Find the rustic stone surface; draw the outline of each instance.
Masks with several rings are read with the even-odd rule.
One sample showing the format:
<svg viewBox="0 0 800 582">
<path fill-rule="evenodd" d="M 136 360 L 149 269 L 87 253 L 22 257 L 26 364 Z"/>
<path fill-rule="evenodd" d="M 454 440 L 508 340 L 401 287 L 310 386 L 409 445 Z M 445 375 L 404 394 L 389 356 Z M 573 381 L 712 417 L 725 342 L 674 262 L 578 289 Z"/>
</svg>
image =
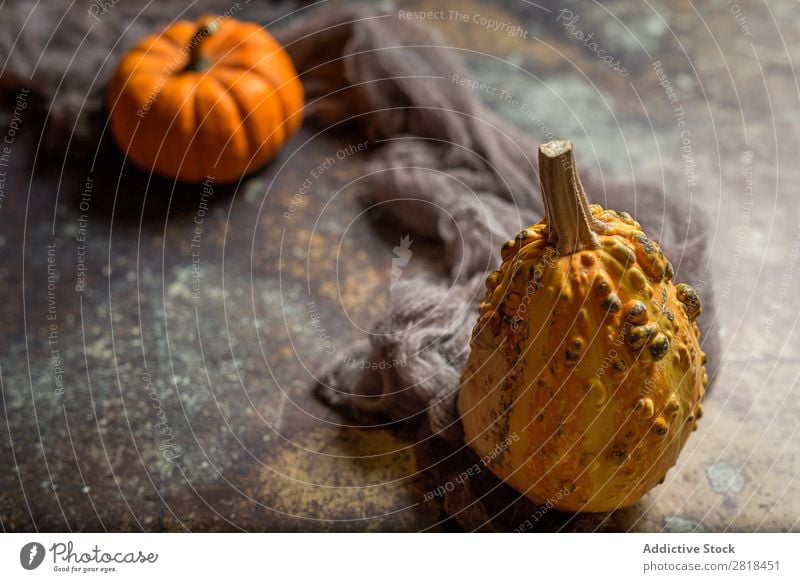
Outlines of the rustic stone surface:
<svg viewBox="0 0 800 582">
<path fill-rule="evenodd" d="M 173 187 L 126 167 L 112 145 L 101 143 L 94 171 L 62 166 L 60 160 L 36 159 L 36 179 L 30 180 L 41 119 L 22 113 L 22 127 L 11 144 L 0 208 L 0 368 L 3 413 L 0 417 L 0 520 L 3 530 L 235 530 L 406 531 L 447 528 L 437 501 L 425 502 L 424 466 L 417 465 L 414 430 L 354 426 L 313 398 L 314 380 L 380 312 L 389 291 L 393 250 L 403 235 L 374 220 L 380 208 L 364 209 L 357 191 L 369 151 L 338 156 L 336 152 L 364 141 L 361 136 L 304 129 L 270 166 L 232 189 L 215 185 L 203 216 L 201 187 Z M 800 36 L 791 2 L 723 4 L 619 2 L 446 2 L 444 19 L 429 20 L 461 51 L 476 79 L 498 90 L 481 94 L 488 104 L 545 141 L 548 131 L 574 140 L 583 166 L 598 168 L 609 181 L 648 180 L 679 196 L 693 195 L 714 217 L 714 251 L 708 274 L 718 282 L 725 359 L 698 430 L 664 483 L 633 508 L 590 519 L 561 516 L 546 521 L 550 529 L 665 531 L 782 531 L 799 529 L 797 368 L 797 310 L 800 201 L 791 193 L 800 178 L 796 105 L 800 94 L 792 66 L 800 54 Z M 436 249 L 416 240 L 405 275 L 435 271 Z M 588 34 L 629 73 L 624 76 L 599 59 L 575 33 Z M 442 10 L 442 2 L 384 2 L 386 11 Z M 85 289 L 77 291 L 79 255 L 85 228 Z M 481 17 L 520 27 L 514 34 L 488 30 Z M 63 369 L 63 392 L 56 382 L 56 363 Z M 4 136 L 11 120 L 5 110 L 0 129 Z M 89 176 L 88 209 L 80 207 Z M 303 196 L 297 192 L 307 177 L 312 184 Z M 592 201 L 602 203 L 602 193 L 588 193 Z M 318 173 L 327 157 L 336 161 Z"/>
</svg>

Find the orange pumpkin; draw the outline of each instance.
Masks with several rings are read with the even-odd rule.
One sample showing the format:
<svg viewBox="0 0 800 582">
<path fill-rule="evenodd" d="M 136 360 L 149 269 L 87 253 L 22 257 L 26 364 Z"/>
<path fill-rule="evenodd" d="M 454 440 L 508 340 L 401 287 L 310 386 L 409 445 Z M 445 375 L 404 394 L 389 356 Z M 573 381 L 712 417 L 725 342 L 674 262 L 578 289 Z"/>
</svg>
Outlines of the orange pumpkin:
<svg viewBox="0 0 800 582">
<path fill-rule="evenodd" d="M 540 147 L 540 173 L 546 219 L 524 230 L 502 247 L 502 265 L 486 279 L 487 293 L 473 332 L 470 357 L 464 371 L 457 401 L 467 442 L 482 458 L 491 458 L 490 470 L 533 501 L 569 511 L 606 511 L 630 505 L 665 478 L 700 416 L 707 378 L 696 319 L 701 311 L 698 295 L 689 285 L 673 283 L 673 269 L 656 242 L 649 239 L 630 215 L 588 204 L 576 171 L 570 142 L 556 141 Z"/>
<path fill-rule="evenodd" d="M 204 17 L 197 23 L 179 21 L 159 34 L 144 39 L 123 57 L 109 85 L 107 96 L 112 134 L 117 144 L 134 164 L 147 171 L 189 182 L 201 182 L 210 177 L 219 182 L 231 182 L 266 163 L 301 125 L 303 88 L 288 54 L 268 32 L 258 25 L 221 17 Z"/>
</svg>

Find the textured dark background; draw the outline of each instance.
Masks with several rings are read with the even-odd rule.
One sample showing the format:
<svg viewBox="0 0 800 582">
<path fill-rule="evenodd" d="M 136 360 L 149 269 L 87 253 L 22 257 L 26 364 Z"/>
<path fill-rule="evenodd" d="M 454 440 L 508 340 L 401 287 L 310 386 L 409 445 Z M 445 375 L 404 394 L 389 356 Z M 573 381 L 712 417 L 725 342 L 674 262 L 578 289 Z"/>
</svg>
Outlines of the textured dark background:
<svg viewBox="0 0 800 582">
<path fill-rule="evenodd" d="M 216 188 L 203 222 L 198 256 L 201 278 L 196 299 L 192 295 L 192 238 L 201 190 L 152 179 L 127 166 L 106 139 L 62 162 L 65 143 L 52 143 L 52 125 L 70 117 L 46 117 L 32 96 L 16 125 L 0 189 L 0 524 L 4 530 L 390 530 L 449 529 L 438 502 L 423 500 L 431 484 L 417 461 L 413 431 L 357 428 L 313 398 L 314 375 L 332 363 L 381 311 L 389 290 L 393 250 L 405 232 L 376 225 L 374 211 L 365 213 L 352 184 L 363 172 L 369 153 L 347 156 L 317 178 L 289 221 L 283 216 L 310 170 L 363 137 L 304 128 L 271 165 L 233 189 Z M 800 201 L 796 198 L 799 88 L 793 64 L 800 55 L 797 6 L 791 2 L 690 3 L 686 2 L 383 2 L 368 4 L 389 11 L 445 10 L 445 19 L 430 20 L 460 52 L 476 78 L 519 98 L 517 106 L 486 93 L 485 102 L 544 142 L 544 126 L 575 141 L 581 161 L 610 179 L 648 181 L 698 202 L 712 217 L 714 256 L 708 272 L 717 282 L 724 361 L 706 415 L 666 482 L 635 507 L 581 524 L 600 530 L 782 531 L 799 529 L 798 471 L 797 310 Z M 0 140 L 10 135 L 12 113 L 26 80 L 4 65 Z M 436 271 L 436 248 L 416 240 L 404 275 Z M 597 58 L 570 30 L 589 34 L 630 73 L 623 77 Z M 121 0 L 100 17 L 118 26 L 134 19 L 140 7 Z M 86 233 L 86 289 L 75 291 L 81 231 Z M 173 439 L 164 437 L 147 386 L 151 378 Z M 488 30 L 476 15 L 519 26 L 525 35 Z M 0 8 L 0 38 L 13 39 L 19 32 L 2 13 L 20 6 Z M 652 64 L 658 60 L 679 101 L 671 104 Z M 27 51 L 46 44 L 47 30 L 23 36 Z M 557 17 L 563 8 L 580 17 L 569 30 Z M 202 13 L 202 4 L 176 3 L 175 13 Z M 63 369 L 63 393 L 54 379 L 54 348 Z M 48 298 L 48 244 L 53 246 L 52 293 Z M 92 181 L 88 210 L 79 206 L 88 176 Z M 275 13 L 289 13 L 303 3 L 283 2 Z M 691 158 L 682 157 L 682 137 L 691 145 Z M 677 105 L 685 111 L 685 128 L 678 127 Z M 76 47 L 57 46 L 67 60 Z M 245 20 L 256 2 L 236 14 Z"/>
</svg>

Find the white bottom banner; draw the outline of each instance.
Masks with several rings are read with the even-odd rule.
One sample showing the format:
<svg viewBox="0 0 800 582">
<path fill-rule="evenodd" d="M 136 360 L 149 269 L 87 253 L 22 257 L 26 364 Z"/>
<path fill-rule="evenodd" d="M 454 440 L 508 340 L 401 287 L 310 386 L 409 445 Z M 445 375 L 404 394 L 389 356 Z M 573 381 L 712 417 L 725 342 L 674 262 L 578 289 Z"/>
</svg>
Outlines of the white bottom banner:
<svg viewBox="0 0 800 582">
<path fill-rule="evenodd" d="M 218 579 L 298 580 L 423 582 L 437 578 L 452 581 L 493 580 L 511 576 L 515 580 L 576 580 L 578 576 L 619 580 L 704 580 L 800 580 L 800 536 L 794 534 L 427 534 L 5 534 L 0 537 L 0 580 L 129 580 L 139 582 L 144 578 L 163 580 L 170 576 L 197 576 L 199 580 Z"/>
</svg>

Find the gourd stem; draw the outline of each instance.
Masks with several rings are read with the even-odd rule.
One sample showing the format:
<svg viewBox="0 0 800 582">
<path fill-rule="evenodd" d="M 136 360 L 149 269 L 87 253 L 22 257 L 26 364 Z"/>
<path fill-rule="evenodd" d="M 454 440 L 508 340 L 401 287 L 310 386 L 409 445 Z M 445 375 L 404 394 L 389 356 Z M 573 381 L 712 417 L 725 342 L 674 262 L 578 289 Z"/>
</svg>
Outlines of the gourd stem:
<svg viewBox="0 0 800 582">
<path fill-rule="evenodd" d="M 184 70 L 186 72 L 196 72 L 205 70 L 209 66 L 209 62 L 201 53 L 201 46 L 206 38 L 215 34 L 219 29 L 219 19 L 205 19 L 199 24 L 195 33 L 188 45 L 189 61 Z"/>
<path fill-rule="evenodd" d="M 562 255 L 570 254 L 587 249 L 594 249 L 599 247 L 596 233 L 601 227 L 591 214 L 586 196 L 575 166 L 572 144 L 569 140 L 555 140 L 539 146 L 539 168 L 541 189 L 548 228 L 548 243 Z"/>
</svg>

